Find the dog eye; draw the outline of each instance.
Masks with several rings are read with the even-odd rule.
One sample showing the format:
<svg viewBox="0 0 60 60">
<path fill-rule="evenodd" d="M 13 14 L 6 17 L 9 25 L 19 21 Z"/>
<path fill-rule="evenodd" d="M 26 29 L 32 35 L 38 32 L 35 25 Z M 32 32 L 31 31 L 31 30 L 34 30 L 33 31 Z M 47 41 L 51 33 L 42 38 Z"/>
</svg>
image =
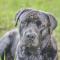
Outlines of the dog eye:
<svg viewBox="0 0 60 60">
<path fill-rule="evenodd" d="M 41 22 L 40 21 L 36 21 L 37 26 L 39 27 L 41 24 Z"/>
<path fill-rule="evenodd" d="M 23 25 L 27 25 L 27 22 L 26 21 L 22 21 L 21 24 Z"/>
<path fill-rule="evenodd" d="M 22 24 L 26 24 L 25 20 L 24 22 L 21 22 Z"/>
<path fill-rule="evenodd" d="M 27 21 L 28 25 L 31 21 L 29 18 Z"/>
<path fill-rule="evenodd" d="M 43 28 L 45 28 L 45 25 L 42 25 Z"/>
</svg>

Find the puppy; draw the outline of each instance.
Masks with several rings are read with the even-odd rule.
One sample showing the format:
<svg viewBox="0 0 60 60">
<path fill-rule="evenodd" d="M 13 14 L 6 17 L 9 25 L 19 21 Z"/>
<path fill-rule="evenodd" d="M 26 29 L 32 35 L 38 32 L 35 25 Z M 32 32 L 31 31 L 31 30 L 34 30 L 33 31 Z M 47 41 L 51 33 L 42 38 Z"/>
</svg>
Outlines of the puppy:
<svg viewBox="0 0 60 60">
<path fill-rule="evenodd" d="M 57 21 L 56 21 L 55 17 L 48 13 L 43 12 L 34 10 L 32 9 L 27 9 L 23 10 L 20 14 L 20 12 L 18 12 L 17 17 L 17 23 L 19 20 L 19 27 L 20 39 L 18 45 L 17 43 L 16 56 L 16 60 L 58 60 L 57 55 L 57 48 L 55 40 L 52 36 L 52 33 L 54 29 L 55 29 L 57 25 Z"/>
<path fill-rule="evenodd" d="M 56 19 L 50 14 L 43 12 L 38 11 L 31 9 L 25 9 L 20 12 L 20 10 L 16 15 L 16 26 L 19 19 L 19 28 L 17 29 L 13 29 L 13 30 L 6 33 L 0 40 L 0 51 L 1 59 L 4 60 L 4 50 L 5 52 L 5 57 L 6 55 L 5 60 L 14 60 L 15 53 L 16 51 L 16 60 L 57 60 L 57 49 L 55 39 L 54 40 L 52 36 L 51 36 L 54 29 L 56 28 L 57 24 Z"/>
</svg>

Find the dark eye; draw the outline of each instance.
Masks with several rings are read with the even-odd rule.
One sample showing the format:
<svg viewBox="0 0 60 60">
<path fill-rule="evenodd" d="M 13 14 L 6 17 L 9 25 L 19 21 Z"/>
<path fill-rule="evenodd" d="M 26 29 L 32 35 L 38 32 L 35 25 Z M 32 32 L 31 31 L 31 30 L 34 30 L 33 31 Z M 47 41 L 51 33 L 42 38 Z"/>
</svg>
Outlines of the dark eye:
<svg viewBox="0 0 60 60">
<path fill-rule="evenodd" d="M 41 25 L 41 21 L 36 21 L 37 26 L 40 26 Z"/>
<path fill-rule="evenodd" d="M 22 24 L 26 24 L 25 20 L 24 22 L 21 22 Z"/>
<path fill-rule="evenodd" d="M 26 21 L 22 21 L 21 24 L 22 26 L 26 26 L 27 24 L 27 22 Z"/>
<path fill-rule="evenodd" d="M 28 25 L 31 21 L 29 18 L 27 21 Z"/>
</svg>

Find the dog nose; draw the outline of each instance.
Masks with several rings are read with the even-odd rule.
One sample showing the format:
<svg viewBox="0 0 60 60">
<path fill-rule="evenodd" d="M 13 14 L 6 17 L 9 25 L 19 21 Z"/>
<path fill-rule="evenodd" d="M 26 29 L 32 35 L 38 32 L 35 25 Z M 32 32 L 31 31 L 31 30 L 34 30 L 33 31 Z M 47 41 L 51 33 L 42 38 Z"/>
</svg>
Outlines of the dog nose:
<svg viewBox="0 0 60 60">
<path fill-rule="evenodd" d="M 28 39 L 35 39 L 35 34 L 31 33 L 27 33 L 26 36 Z"/>
</svg>

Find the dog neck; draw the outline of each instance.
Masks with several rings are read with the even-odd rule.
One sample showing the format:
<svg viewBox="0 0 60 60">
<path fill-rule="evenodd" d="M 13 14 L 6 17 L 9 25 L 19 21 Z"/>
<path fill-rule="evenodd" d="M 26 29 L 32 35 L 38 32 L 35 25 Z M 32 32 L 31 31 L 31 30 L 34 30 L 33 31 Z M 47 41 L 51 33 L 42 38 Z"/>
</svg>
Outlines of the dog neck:
<svg viewBox="0 0 60 60">
<path fill-rule="evenodd" d="M 30 47 L 26 47 L 25 52 L 25 53 L 27 56 L 40 54 L 40 48 Z M 39 50 L 39 54 L 38 52 Z"/>
<path fill-rule="evenodd" d="M 20 59 L 29 60 L 27 59 L 32 60 L 36 60 L 34 59 L 40 60 L 42 57 L 41 53 L 40 48 L 34 49 L 36 48 L 31 49 L 27 47 L 23 47 L 21 48 L 20 49 L 20 56 L 19 54 L 20 58 Z"/>
</svg>

